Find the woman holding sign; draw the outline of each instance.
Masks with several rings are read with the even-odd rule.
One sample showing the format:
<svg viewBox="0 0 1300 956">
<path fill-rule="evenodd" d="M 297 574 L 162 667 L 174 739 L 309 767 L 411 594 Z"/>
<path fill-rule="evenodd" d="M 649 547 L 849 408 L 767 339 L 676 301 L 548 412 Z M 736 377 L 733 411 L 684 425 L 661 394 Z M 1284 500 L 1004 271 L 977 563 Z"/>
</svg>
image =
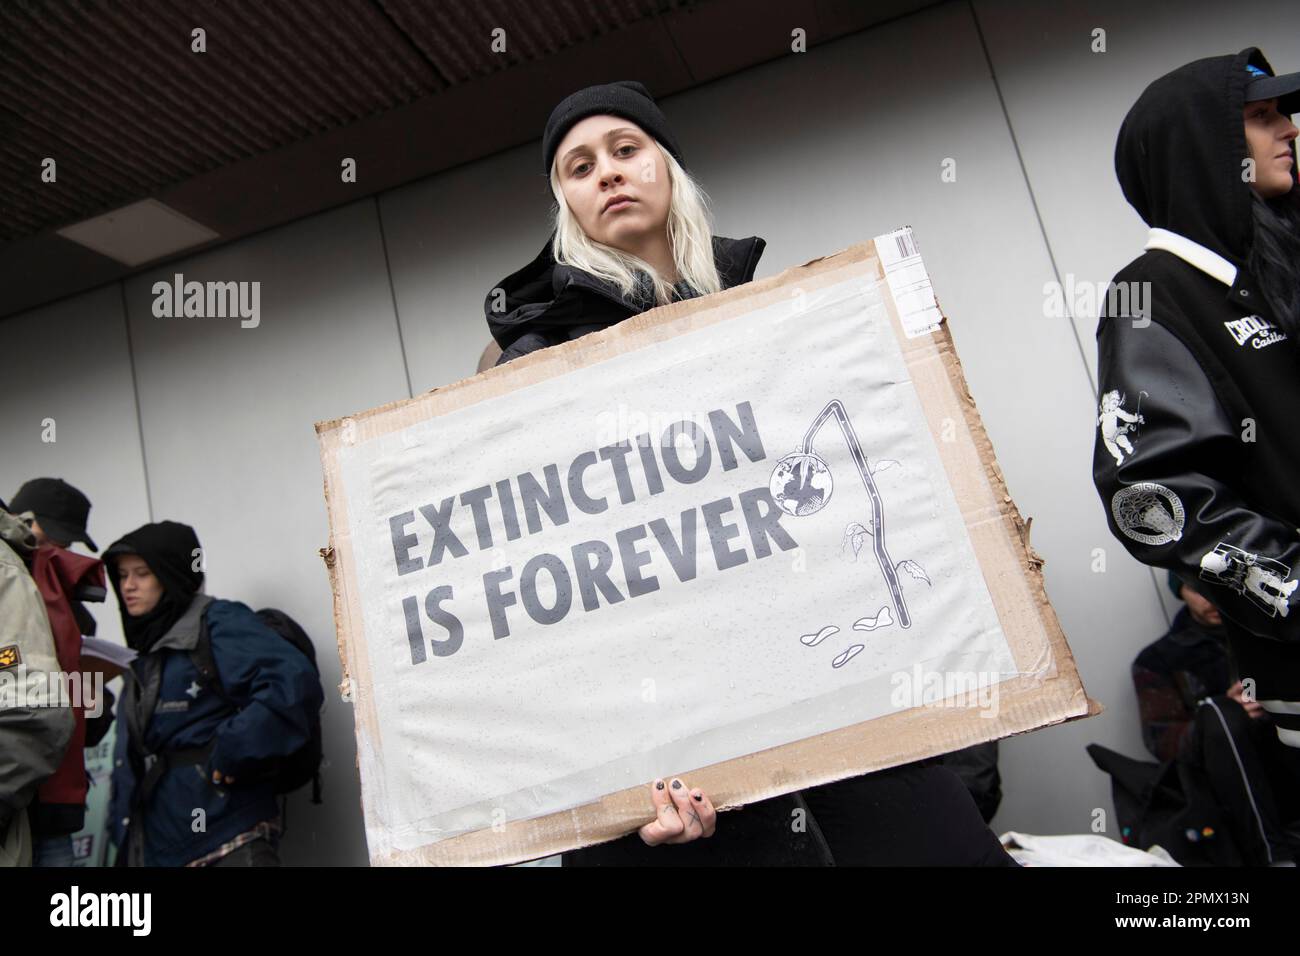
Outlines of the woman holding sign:
<svg viewBox="0 0 1300 956">
<path fill-rule="evenodd" d="M 601 330 L 659 305 L 716 292 L 751 281 L 766 242 L 757 236 L 737 240 L 714 235 L 701 189 L 680 164 L 681 153 L 667 121 L 644 86 L 633 80 L 584 88 L 563 100 L 552 112 L 543 136 L 544 170 L 556 201 L 554 231 L 533 261 L 500 281 L 484 301 L 488 325 L 502 352 L 497 364 Z M 982 819 L 971 797 L 955 774 L 932 759 L 754 803 L 720 817 L 707 794 L 677 778 L 655 780 L 649 788 L 654 814 L 636 834 L 564 854 L 563 865 L 829 865 L 862 864 L 1015 865 Z"/>
</svg>

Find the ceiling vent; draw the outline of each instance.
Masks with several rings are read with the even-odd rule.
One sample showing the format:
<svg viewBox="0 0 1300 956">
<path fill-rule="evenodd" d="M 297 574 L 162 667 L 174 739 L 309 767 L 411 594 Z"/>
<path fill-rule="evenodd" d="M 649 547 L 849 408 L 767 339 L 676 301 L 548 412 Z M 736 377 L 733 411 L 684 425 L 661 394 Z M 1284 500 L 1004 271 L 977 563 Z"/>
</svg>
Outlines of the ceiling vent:
<svg viewBox="0 0 1300 956">
<path fill-rule="evenodd" d="M 92 249 L 129 267 L 134 267 L 219 238 L 218 233 L 154 199 L 146 199 L 57 230 L 58 235 Z"/>
</svg>

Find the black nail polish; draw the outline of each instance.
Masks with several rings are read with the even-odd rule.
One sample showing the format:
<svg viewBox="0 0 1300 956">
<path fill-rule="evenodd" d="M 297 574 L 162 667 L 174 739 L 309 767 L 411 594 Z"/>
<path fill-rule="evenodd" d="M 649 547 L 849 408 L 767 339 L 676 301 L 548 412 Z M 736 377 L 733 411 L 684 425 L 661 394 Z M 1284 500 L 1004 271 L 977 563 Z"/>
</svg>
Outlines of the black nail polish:
<svg viewBox="0 0 1300 956">
<path fill-rule="evenodd" d="M 657 790 L 664 790 L 664 783 L 662 780 L 658 780 L 655 785 Z"/>
<path fill-rule="evenodd" d="M 673 789 L 681 789 L 682 784 L 681 784 L 680 780 L 673 780 L 672 785 Z"/>
<path fill-rule="evenodd" d="M 695 796 L 694 794 L 694 799 L 698 802 L 702 802 L 703 798 L 702 794 L 696 794 Z"/>
</svg>

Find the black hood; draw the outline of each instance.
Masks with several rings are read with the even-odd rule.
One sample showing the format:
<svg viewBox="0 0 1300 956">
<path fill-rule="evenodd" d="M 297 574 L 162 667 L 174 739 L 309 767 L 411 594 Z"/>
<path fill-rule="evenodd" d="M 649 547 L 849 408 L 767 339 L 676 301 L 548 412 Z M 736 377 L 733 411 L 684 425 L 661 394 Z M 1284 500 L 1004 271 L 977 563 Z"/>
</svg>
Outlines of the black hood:
<svg viewBox="0 0 1300 956">
<path fill-rule="evenodd" d="M 566 329 L 591 323 L 591 317 L 583 318 L 581 307 L 574 307 L 578 293 L 583 290 L 600 295 L 624 306 L 631 315 L 641 311 L 621 295 L 615 286 L 585 272 L 565 265 L 557 265 L 552 254 L 553 230 L 537 256 L 528 264 L 496 283 L 484 300 L 484 311 L 491 334 L 504 351 L 526 333 Z M 766 244 L 762 238 L 733 239 L 714 235 L 713 244 L 715 261 L 724 290 L 750 281 Z M 504 310 L 494 310 L 497 289 L 501 289 L 505 295 Z"/>
<path fill-rule="evenodd" d="M 117 596 L 127 645 L 140 653 L 147 653 L 185 612 L 203 584 L 205 574 L 199 570 L 201 550 L 194 528 L 169 520 L 145 525 L 117 540 L 105 552 L 103 558 L 109 570 L 109 577 Z M 122 600 L 116 564 L 119 558 L 127 554 L 140 556 L 163 586 L 163 594 L 158 604 L 149 612 L 138 617 L 130 617 Z"/>
<path fill-rule="evenodd" d="M 1249 156 L 1244 129 L 1245 89 L 1252 78 L 1245 68 L 1249 64 L 1274 72 L 1257 48 L 1249 47 L 1236 54 L 1206 58 L 1184 65 L 1152 82 L 1129 111 L 1118 133 L 1114 164 L 1125 197 L 1149 226 L 1167 229 L 1216 252 L 1243 270 L 1249 258 L 1253 237 L 1252 186 L 1243 179 L 1243 161 Z"/>
</svg>

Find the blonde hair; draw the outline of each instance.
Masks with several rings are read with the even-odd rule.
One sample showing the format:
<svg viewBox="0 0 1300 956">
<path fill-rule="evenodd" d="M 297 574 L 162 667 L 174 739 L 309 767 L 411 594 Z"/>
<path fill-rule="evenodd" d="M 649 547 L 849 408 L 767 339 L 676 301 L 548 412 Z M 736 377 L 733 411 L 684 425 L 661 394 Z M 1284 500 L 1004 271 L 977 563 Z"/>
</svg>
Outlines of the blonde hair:
<svg viewBox="0 0 1300 956">
<path fill-rule="evenodd" d="M 713 252 L 713 228 L 706 195 L 699 184 L 655 138 L 647 134 L 665 160 L 671 195 L 666 227 L 669 244 L 678 276 L 701 295 L 720 291 L 722 287 Z M 616 285 L 625 297 L 633 297 L 639 285 L 637 271 L 644 272 L 649 277 L 655 305 L 673 302 L 674 286 L 643 259 L 590 238 L 569 208 L 559 180 L 558 162 L 552 162 L 550 184 L 556 204 L 552 211 L 555 233 L 551 252 L 556 263 L 582 270 Z"/>
</svg>

